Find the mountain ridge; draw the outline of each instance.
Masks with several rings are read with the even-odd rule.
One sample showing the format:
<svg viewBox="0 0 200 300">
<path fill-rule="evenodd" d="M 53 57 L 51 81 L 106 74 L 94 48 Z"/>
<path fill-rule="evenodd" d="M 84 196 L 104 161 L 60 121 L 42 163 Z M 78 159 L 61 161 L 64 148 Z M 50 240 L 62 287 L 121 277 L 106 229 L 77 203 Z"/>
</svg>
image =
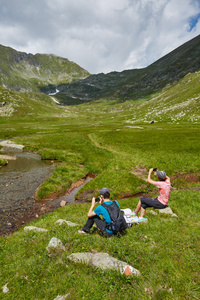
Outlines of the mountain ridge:
<svg viewBox="0 0 200 300">
<path fill-rule="evenodd" d="M 37 92 L 41 92 L 43 87 L 49 85 L 49 91 L 54 91 L 55 87 L 56 86 L 62 83 L 72 82 L 72 81 L 89 76 L 91 74 L 79 66 L 75 63 L 68 60 L 68 59 L 57 56 L 53 54 L 40 54 L 38 53 L 34 55 L 30 53 L 28 54 L 24 52 L 17 51 L 11 48 L 6 46 L 0 45 L 0 85 L 12 90 L 19 92 L 28 91 Z"/>
<path fill-rule="evenodd" d="M 58 86 L 59 93 L 55 96 L 64 104 L 79 104 L 86 101 L 96 100 L 102 98 L 113 99 L 117 99 L 121 101 L 126 101 L 126 100 L 142 98 L 159 91 L 166 87 L 169 83 L 171 85 L 176 83 L 186 75 L 189 73 L 194 73 L 200 69 L 200 34 L 198 36 L 180 46 L 152 64 L 145 68 L 139 69 L 125 70 L 121 72 L 111 72 L 107 74 L 101 73 L 94 75 L 89 75 L 86 79 L 80 80 L 74 83 Z"/>
<path fill-rule="evenodd" d="M 126 70 L 120 72 L 114 71 L 106 74 L 102 73 L 92 75 L 81 67 L 65 58 L 59 57 L 53 54 L 28 54 L 24 52 L 20 52 L 8 47 L 0 45 L 0 84 L 8 89 L 20 92 L 31 92 L 42 93 L 48 95 L 56 92 L 55 98 L 63 105 L 74 105 L 99 99 L 116 100 L 120 102 L 147 97 L 160 91 L 167 86 L 175 84 L 186 75 L 200 70 L 200 34 L 198 36 L 180 46 L 147 67 L 146 68 Z"/>
</svg>

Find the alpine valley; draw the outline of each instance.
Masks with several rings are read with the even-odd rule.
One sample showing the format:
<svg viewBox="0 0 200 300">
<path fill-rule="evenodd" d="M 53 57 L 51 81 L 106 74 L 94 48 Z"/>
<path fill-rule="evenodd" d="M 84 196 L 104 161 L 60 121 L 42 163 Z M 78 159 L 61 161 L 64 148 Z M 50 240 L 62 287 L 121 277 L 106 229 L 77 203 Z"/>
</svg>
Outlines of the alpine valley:
<svg viewBox="0 0 200 300">
<path fill-rule="evenodd" d="M 91 74 L 70 60 L 52 55 L 22 53 L 8 47 L 0 46 L 0 140 L 7 140 L 24 146 L 23 151 L 38 153 L 52 167 L 49 177 L 43 180 L 31 197 L 25 198 L 25 192 L 30 190 L 30 178 L 41 178 L 41 173 L 18 174 L 7 181 L 0 179 L 0 299 L 140 299 L 165 300 L 200 299 L 200 246 L 199 242 L 200 208 L 200 35 L 194 38 L 145 68 L 105 74 Z M 76 232 L 85 224 L 92 197 L 98 196 L 101 187 L 108 187 L 111 192 L 111 199 L 117 199 L 121 209 L 129 208 L 134 210 L 138 202 L 138 198 L 143 195 L 153 198 L 158 196 L 158 189 L 147 182 L 148 170 L 155 167 L 166 172 L 170 178 L 172 187 L 169 202 L 173 215 L 161 213 L 157 210 L 148 208 L 145 215 L 149 222 L 129 227 L 123 235 L 106 238 L 101 236 L 95 226 L 88 235 L 82 235 Z M 141 276 L 122 275 L 118 270 L 108 270 L 95 268 L 92 264 L 73 262 L 68 257 L 73 253 L 94 254 L 105 253 L 139 270 Z M 75 195 L 75 203 L 68 203 L 60 208 L 58 200 L 71 192 L 85 182 Z M 62 247 L 48 254 L 47 249 L 49 242 L 54 236 L 62 242 Z M 29 213 L 24 205 L 18 205 L 15 194 L 19 195 L 19 203 L 32 203 L 35 209 Z M 7 162 L 3 154 L 0 158 L 0 172 L 7 169 Z M 41 228 L 44 232 L 24 231 L 25 225 Z M 56 209 L 49 210 L 53 203 L 58 203 Z M 89 175 L 93 180 L 86 181 Z M 0 151 L 6 150 L 0 145 Z M 156 176 L 152 174 L 152 179 L 156 180 Z M 14 191 L 17 182 L 21 182 Z M 59 225 L 60 219 L 65 221 Z"/>
</svg>

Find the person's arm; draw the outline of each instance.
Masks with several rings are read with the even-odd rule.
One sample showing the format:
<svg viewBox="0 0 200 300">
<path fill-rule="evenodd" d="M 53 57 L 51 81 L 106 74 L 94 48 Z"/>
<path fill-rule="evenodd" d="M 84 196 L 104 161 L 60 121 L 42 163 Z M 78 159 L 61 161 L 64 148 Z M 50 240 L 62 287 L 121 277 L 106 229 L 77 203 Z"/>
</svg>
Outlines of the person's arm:
<svg viewBox="0 0 200 300">
<path fill-rule="evenodd" d="M 151 184 L 156 186 L 157 185 L 156 181 L 155 181 L 151 179 L 151 175 L 153 171 L 153 169 L 152 167 L 149 171 L 147 182 Z"/>
<path fill-rule="evenodd" d="M 94 212 L 94 208 L 96 204 L 95 199 L 95 197 L 92 198 L 92 203 L 90 208 L 88 212 L 88 216 L 89 218 L 94 216 L 97 214 Z"/>
</svg>

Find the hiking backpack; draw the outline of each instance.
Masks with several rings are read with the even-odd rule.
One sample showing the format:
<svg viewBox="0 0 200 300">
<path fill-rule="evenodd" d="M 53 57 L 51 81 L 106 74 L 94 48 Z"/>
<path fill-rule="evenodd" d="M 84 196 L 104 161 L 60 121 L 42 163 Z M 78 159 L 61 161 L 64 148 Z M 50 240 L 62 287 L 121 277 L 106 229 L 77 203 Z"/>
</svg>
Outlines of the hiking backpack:
<svg viewBox="0 0 200 300">
<path fill-rule="evenodd" d="M 112 231 L 115 233 L 121 232 L 127 228 L 127 225 L 122 212 L 115 201 L 114 202 L 113 200 L 111 205 L 106 205 L 105 203 L 101 204 L 108 212 L 112 222 L 110 223 L 106 223 L 106 227 L 107 229 Z"/>
</svg>

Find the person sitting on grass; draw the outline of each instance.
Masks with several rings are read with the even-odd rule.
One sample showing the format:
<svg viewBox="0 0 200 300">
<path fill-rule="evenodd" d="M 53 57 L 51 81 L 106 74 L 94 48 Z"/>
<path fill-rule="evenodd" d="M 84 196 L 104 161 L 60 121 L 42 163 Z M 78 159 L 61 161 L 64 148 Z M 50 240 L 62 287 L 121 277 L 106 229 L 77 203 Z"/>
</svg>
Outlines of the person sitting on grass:
<svg viewBox="0 0 200 300">
<path fill-rule="evenodd" d="M 113 228 L 113 224 L 112 220 L 113 219 L 116 220 L 116 226 L 118 230 L 116 231 L 120 231 L 125 230 L 127 226 L 125 220 L 121 211 L 119 208 L 119 204 L 118 201 L 114 201 L 110 200 L 110 192 L 108 188 L 102 188 L 100 191 L 100 195 L 99 199 L 100 200 L 97 202 L 93 196 L 91 206 L 88 212 L 88 219 L 85 225 L 83 226 L 82 230 L 78 230 L 77 232 L 81 234 L 88 234 L 94 223 L 95 223 L 101 232 L 102 236 L 109 237 L 116 233 L 115 228 L 115 224 Z M 94 210 L 94 206 L 99 202 L 101 204 L 95 209 Z M 99 215 L 102 215 L 103 219 L 101 219 Z"/>
<path fill-rule="evenodd" d="M 134 212 L 137 217 L 138 212 L 140 211 L 139 223 L 140 222 L 147 222 L 147 218 L 144 218 L 144 216 L 146 208 L 151 207 L 158 209 L 161 209 L 166 208 L 169 200 L 171 186 L 170 179 L 166 174 L 164 171 L 159 171 L 156 169 L 151 168 L 149 171 L 147 182 L 158 187 L 159 191 L 159 196 L 155 198 L 149 198 L 141 197 Z M 155 172 L 155 176 L 157 173 L 158 179 L 160 181 L 155 181 L 151 179 L 151 175 L 154 170 Z"/>
</svg>

